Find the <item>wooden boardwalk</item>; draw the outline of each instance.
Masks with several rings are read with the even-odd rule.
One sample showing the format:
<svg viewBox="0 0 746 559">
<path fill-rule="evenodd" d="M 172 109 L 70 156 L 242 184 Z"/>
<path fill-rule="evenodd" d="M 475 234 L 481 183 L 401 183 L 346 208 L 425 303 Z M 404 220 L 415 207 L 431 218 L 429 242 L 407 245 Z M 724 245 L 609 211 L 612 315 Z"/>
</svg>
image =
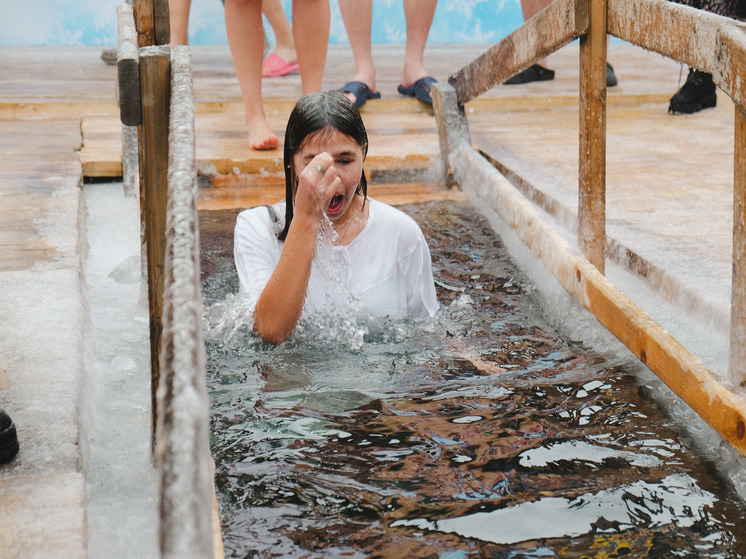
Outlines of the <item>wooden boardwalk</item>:
<svg viewBox="0 0 746 559">
<path fill-rule="evenodd" d="M 0 468 L 0 555 L 11 557 L 44 556 L 85 557 L 85 481 L 81 465 L 81 432 L 76 420 L 78 387 L 84 376 L 81 337 L 86 319 L 83 299 L 81 225 L 84 220 L 80 187 L 83 177 L 114 177 L 121 173 L 121 136 L 115 90 L 115 68 L 102 63 L 99 48 L 0 48 L 0 280 L 4 288 L 0 303 L 0 408 L 6 409 L 17 423 L 22 450 L 15 462 Z M 716 109 L 689 116 L 668 116 L 666 104 L 679 85 L 681 65 L 629 45 L 612 42 L 608 58 L 616 70 L 620 85 L 608 91 L 607 219 L 609 236 L 621 247 L 636 269 L 678 306 L 696 313 L 696 319 L 720 334 L 726 331 L 730 283 L 733 159 L 733 107 L 722 93 Z M 518 86 L 500 86 L 466 106 L 472 142 L 572 237 L 577 203 L 578 143 L 578 46 L 570 45 L 549 58 L 548 64 L 558 72 L 554 81 Z M 196 110 L 197 156 L 201 175 L 200 208 L 247 207 L 282 197 L 281 151 L 254 153 L 246 145 L 240 96 L 227 47 L 197 47 L 193 52 Z M 442 167 L 434 118 L 420 103 L 396 94 L 403 48 L 381 46 L 374 51 L 382 100 L 368 103 L 362 112 L 369 132 L 371 149 L 366 168 L 372 177 L 371 196 L 396 204 L 420 199 L 462 197 L 458 190 L 446 190 L 441 181 Z M 280 135 L 294 99 L 300 94 L 300 78 L 296 75 L 264 80 L 265 99 L 271 124 Z M 484 50 L 484 46 L 431 45 L 425 61 L 435 77 L 442 81 Z M 346 48 L 331 48 L 324 83 L 329 89 L 342 85 L 353 73 L 352 57 Z M 54 328 L 33 329 L 40 320 Z"/>
</svg>

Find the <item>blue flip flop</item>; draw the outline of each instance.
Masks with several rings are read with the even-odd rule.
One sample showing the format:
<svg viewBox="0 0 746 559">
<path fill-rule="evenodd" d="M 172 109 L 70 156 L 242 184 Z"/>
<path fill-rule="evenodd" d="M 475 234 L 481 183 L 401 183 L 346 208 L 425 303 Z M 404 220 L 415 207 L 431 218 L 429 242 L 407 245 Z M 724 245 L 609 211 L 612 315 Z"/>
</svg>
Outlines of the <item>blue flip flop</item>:
<svg viewBox="0 0 746 559">
<path fill-rule="evenodd" d="M 437 83 L 437 80 L 428 76 L 415 81 L 411 86 L 407 87 L 400 85 L 398 87 L 398 92 L 403 95 L 410 97 L 415 97 L 420 101 L 431 106 L 433 103 L 430 91 L 432 83 Z"/>
<path fill-rule="evenodd" d="M 339 91 L 345 93 L 349 93 L 355 96 L 355 99 L 353 103 L 356 108 L 362 107 L 370 99 L 381 99 L 381 92 L 372 92 L 367 84 L 359 81 L 353 81 L 348 83 L 338 90 Z"/>
</svg>

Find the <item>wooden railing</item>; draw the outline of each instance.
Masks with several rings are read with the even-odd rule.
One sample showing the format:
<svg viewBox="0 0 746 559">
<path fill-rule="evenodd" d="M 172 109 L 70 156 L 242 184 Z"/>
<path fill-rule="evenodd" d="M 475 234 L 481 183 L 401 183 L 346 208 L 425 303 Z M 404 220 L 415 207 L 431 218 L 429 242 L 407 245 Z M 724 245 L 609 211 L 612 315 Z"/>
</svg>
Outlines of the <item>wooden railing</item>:
<svg viewBox="0 0 746 559">
<path fill-rule="evenodd" d="M 119 31 L 118 67 L 120 110 L 123 126 L 137 127 L 137 150 L 139 154 L 139 189 L 143 237 L 150 314 L 153 445 L 158 482 L 160 555 L 165 558 L 220 557 L 222 552 L 213 481 L 213 468 L 209 444 L 209 405 L 206 383 L 205 347 L 202 332 L 202 302 L 201 295 L 194 120 L 194 97 L 190 48 L 184 46 L 168 47 L 168 0 L 135 0 L 132 7 L 123 3 L 118 9 Z"/>
<path fill-rule="evenodd" d="M 551 5 L 451 77 L 448 84 L 435 85 L 434 102 L 447 180 L 490 202 L 494 208 L 562 284 L 571 293 L 658 376 L 742 454 L 746 456 L 746 400 L 741 389 L 746 383 L 746 128 L 745 111 L 746 93 L 746 38 L 741 23 L 664 0 L 555 0 Z M 733 265 L 728 379 L 735 387 L 729 386 L 605 279 L 606 221 L 606 33 L 712 74 L 715 82 L 735 103 Z M 577 248 L 569 245 L 499 173 L 471 148 L 464 104 L 578 37 L 580 41 L 578 224 Z"/>
</svg>

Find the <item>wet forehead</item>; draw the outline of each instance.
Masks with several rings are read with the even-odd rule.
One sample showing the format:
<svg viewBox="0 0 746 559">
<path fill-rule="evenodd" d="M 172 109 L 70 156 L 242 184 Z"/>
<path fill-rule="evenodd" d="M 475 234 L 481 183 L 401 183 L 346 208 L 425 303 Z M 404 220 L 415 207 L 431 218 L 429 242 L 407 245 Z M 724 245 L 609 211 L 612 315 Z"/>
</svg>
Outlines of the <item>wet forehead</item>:
<svg viewBox="0 0 746 559">
<path fill-rule="evenodd" d="M 323 152 L 328 152 L 334 157 L 347 154 L 362 154 L 362 149 L 352 137 L 343 134 L 337 130 L 328 131 L 324 130 L 312 135 L 305 140 L 296 156 L 304 158 L 312 158 L 316 155 Z"/>
</svg>

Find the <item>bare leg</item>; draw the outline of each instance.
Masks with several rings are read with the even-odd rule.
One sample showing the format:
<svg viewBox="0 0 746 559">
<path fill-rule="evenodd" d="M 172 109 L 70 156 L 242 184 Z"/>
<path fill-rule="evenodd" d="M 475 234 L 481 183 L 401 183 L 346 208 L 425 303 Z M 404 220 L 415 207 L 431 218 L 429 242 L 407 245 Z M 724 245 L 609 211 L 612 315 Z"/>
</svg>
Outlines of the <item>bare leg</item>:
<svg viewBox="0 0 746 559">
<path fill-rule="evenodd" d="M 321 90 L 329 38 L 330 14 L 329 0 L 292 0 L 293 32 L 301 75 L 302 94 L 305 94 Z"/>
<path fill-rule="evenodd" d="M 262 10 L 274 32 L 277 43 L 274 53 L 287 62 L 293 62 L 297 59 L 291 26 L 282 5 L 281 0 L 263 0 Z"/>
<path fill-rule="evenodd" d="M 191 0 L 169 0 L 170 31 L 171 37 L 171 45 L 188 45 L 188 24 Z"/>
<path fill-rule="evenodd" d="M 438 0 L 404 0 L 404 7 L 407 31 L 405 58 L 401 85 L 406 87 L 410 86 L 419 79 L 429 75 L 424 67 L 424 51 Z"/>
<path fill-rule="evenodd" d="M 342 16 L 354 58 L 356 71 L 353 80 L 365 83 L 373 93 L 377 92 L 376 83 L 376 71 L 372 55 L 371 37 L 372 15 L 372 0 L 339 0 L 340 12 Z M 353 101 L 354 95 L 346 94 Z"/>
<path fill-rule="evenodd" d="M 225 0 L 226 31 L 235 69 L 242 95 L 245 110 L 249 144 L 252 149 L 273 149 L 278 147 L 280 141 L 272 132 L 267 122 L 262 102 L 262 64 L 264 40 L 261 13 L 261 0 Z"/>
<path fill-rule="evenodd" d="M 551 4 L 552 0 L 521 0 L 521 5 L 523 16 L 525 21 L 529 19 L 535 15 L 540 11 L 550 4 Z"/>
</svg>

